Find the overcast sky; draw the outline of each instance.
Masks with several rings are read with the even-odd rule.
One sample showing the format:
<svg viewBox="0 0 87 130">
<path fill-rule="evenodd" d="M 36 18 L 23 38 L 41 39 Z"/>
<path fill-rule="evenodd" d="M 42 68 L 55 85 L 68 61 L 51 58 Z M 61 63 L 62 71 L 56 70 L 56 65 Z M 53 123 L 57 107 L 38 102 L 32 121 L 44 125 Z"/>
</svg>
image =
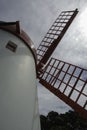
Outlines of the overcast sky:
<svg viewBox="0 0 87 130">
<path fill-rule="evenodd" d="M 54 21 L 63 10 L 72 10 L 78 8 L 79 12 L 79 13 L 70 27 L 61 41 L 58 47 L 55 51 L 53 55 L 57 58 L 71 63 L 82 67 L 87 68 L 87 43 L 87 0 L 43 0 L 1 0 L 0 3 L 0 20 L 3 21 L 15 21 L 19 20 L 21 25 L 21 28 L 25 30 L 31 38 L 35 45 L 36 48 L 40 43 L 40 42 Z M 42 87 L 38 84 L 38 88 L 39 103 L 40 113 L 46 113 L 52 110 L 53 110 L 60 112 L 58 113 L 68 111 L 66 110 L 71 109 L 67 106 L 61 101 L 56 97 L 44 88 Z"/>
</svg>

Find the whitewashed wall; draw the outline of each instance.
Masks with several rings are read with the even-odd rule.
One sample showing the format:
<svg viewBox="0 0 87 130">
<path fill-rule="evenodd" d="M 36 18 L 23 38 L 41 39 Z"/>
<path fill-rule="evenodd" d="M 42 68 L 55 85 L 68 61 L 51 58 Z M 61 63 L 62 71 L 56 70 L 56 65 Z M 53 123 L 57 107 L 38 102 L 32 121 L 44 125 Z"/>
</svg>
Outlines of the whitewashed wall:
<svg viewBox="0 0 87 130">
<path fill-rule="evenodd" d="M 0 130 L 39 130 L 40 128 L 39 118 L 38 107 L 36 81 L 36 75 L 35 64 L 33 56 L 31 52 L 23 42 L 23 41 L 18 38 L 10 33 L 2 30 L 0 30 Z M 17 44 L 17 49 L 15 53 L 11 51 L 5 47 L 9 40 L 10 40 L 16 44 Z"/>
</svg>

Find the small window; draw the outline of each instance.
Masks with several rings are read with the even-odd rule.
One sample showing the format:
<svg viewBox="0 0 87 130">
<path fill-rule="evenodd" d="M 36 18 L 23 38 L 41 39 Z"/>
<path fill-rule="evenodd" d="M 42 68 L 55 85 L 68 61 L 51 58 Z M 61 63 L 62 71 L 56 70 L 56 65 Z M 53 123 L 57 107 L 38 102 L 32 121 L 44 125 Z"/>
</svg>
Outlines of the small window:
<svg viewBox="0 0 87 130">
<path fill-rule="evenodd" d="M 15 52 L 16 52 L 17 46 L 14 42 L 10 41 L 9 41 L 6 46 L 6 48 L 7 48 L 12 51 Z"/>
</svg>

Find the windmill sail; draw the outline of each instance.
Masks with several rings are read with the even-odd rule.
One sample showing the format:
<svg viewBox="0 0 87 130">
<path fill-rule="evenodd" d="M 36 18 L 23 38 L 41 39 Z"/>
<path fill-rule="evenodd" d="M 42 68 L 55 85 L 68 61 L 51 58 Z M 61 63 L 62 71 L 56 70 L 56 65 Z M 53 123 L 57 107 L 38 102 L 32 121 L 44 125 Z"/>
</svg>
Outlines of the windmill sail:
<svg viewBox="0 0 87 130">
<path fill-rule="evenodd" d="M 39 78 L 40 79 L 40 83 L 58 97 L 63 101 L 70 106 L 76 111 L 80 113 L 80 114 L 86 118 L 87 118 L 87 70 L 77 66 L 67 63 L 63 61 L 58 60 L 53 58 L 51 58 L 49 62 L 44 69 L 43 74 L 42 72 L 42 76 L 41 74 Z"/>
<path fill-rule="evenodd" d="M 51 55 L 55 49 L 62 38 L 70 25 L 77 14 L 78 12 L 78 10 L 76 9 L 72 11 L 65 11 L 61 12 L 61 13 L 54 23 L 53 24 L 49 30 L 46 35 L 43 39 L 37 50 L 37 68 L 39 71 L 48 60 Z"/>
</svg>

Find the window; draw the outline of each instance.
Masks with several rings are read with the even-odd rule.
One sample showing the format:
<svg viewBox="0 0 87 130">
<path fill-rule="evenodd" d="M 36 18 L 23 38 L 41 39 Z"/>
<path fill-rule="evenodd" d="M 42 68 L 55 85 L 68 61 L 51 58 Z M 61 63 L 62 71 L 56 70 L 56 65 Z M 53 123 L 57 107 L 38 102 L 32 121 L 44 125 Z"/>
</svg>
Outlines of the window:
<svg viewBox="0 0 87 130">
<path fill-rule="evenodd" d="M 9 41 L 6 46 L 6 48 L 7 48 L 12 51 L 15 52 L 16 52 L 17 46 L 14 42 L 10 41 Z"/>
</svg>

